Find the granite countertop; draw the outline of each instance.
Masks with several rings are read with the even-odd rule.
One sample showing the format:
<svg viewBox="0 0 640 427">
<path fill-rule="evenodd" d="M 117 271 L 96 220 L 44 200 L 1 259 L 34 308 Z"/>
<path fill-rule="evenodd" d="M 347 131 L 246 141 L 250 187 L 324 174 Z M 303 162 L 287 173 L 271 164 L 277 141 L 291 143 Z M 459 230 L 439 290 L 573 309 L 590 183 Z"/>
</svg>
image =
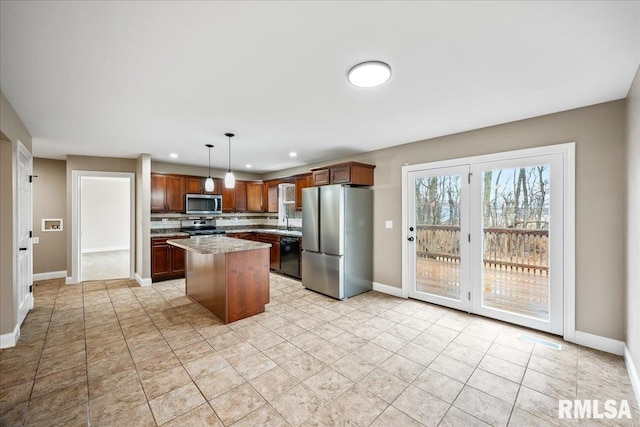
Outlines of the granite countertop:
<svg viewBox="0 0 640 427">
<path fill-rule="evenodd" d="M 189 237 L 189 234 L 185 232 L 173 230 L 151 230 L 150 237 L 153 238 L 160 238 L 181 237 Z"/>
<path fill-rule="evenodd" d="M 219 254 L 223 253 L 247 251 L 252 250 L 270 248 L 272 244 L 225 237 L 222 235 L 210 235 L 208 236 L 197 236 L 186 239 L 172 240 L 167 241 L 167 243 L 186 250 L 190 250 L 202 254 Z"/>
</svg>

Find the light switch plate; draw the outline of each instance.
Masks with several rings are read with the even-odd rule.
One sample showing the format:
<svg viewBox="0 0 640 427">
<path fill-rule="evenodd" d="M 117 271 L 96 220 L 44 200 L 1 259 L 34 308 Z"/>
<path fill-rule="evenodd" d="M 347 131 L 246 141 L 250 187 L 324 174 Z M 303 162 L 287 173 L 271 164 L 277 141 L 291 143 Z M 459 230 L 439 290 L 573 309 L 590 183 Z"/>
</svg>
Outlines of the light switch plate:
<svg viewBox="0 0 640 427">
<path fill-rule="evenodd" d="M 32 243 L 35 244 L 39 244 L 39 237 L 33 237 L 32 239 Z"/>
<path fill-rule="evenodd" d="M 392 229 L 393 227 L 393 221 L 389 220 L 386 220 L 385 223 L 385 228 L 388 229 Z"/>
</svg>

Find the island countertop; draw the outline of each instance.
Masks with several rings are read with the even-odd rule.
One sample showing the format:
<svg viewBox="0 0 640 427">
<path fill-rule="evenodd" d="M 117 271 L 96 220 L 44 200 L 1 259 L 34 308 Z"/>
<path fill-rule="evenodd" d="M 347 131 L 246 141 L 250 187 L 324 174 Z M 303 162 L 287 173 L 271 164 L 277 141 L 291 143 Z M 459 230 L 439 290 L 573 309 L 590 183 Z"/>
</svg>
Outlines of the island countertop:
<svg viewBox="0 0 640 427">
<path fill-rule="evenodd" d="M 193 251 L 202 254 L 217 254 L 247 251 L 259 249 L 270 248 L 272 244 L 253 241 L 225 237 L 221 235 L 209 235 L 205 236 L 198 236 L 185 239 L 178 239 L 168 240 L 167 243 L 172 245 L 189 251 Z"/>
</svg>

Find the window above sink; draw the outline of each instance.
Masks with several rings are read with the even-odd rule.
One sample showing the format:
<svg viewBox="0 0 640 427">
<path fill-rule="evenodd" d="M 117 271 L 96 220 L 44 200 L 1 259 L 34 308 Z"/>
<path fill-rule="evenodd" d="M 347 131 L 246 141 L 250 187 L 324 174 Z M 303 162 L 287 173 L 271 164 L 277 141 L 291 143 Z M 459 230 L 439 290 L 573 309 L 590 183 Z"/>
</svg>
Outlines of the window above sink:
<svg viewBox="0 0 640 427">
<path fill-rule="evenodd" d="M 302 225 L 302 211 L 296 211 L 295 202 L 296 190 L 294 184 L 284 183 L 279 185 L 279 189 L 278 193 L 279 197 L 278 222 L 279 226 L 285 226 L 300 228 Z"/>
</svg>

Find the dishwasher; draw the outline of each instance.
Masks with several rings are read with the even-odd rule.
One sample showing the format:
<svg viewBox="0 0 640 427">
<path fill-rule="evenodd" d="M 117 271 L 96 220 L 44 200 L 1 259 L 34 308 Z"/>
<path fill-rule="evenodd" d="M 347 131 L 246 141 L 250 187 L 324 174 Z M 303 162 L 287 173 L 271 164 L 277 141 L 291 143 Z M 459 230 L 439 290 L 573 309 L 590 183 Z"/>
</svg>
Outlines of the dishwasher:
<svg viewBox="0 0 640 427">
<path fill-rule="evenodd" d="M 299 260 L 300 256 L 300 246 L 299 239 L 295 237 L 281 237 L 280 251 L 281 273 L 297 278 L 301 278 L 300 271 L 300 264 Z"/>
</svg>

